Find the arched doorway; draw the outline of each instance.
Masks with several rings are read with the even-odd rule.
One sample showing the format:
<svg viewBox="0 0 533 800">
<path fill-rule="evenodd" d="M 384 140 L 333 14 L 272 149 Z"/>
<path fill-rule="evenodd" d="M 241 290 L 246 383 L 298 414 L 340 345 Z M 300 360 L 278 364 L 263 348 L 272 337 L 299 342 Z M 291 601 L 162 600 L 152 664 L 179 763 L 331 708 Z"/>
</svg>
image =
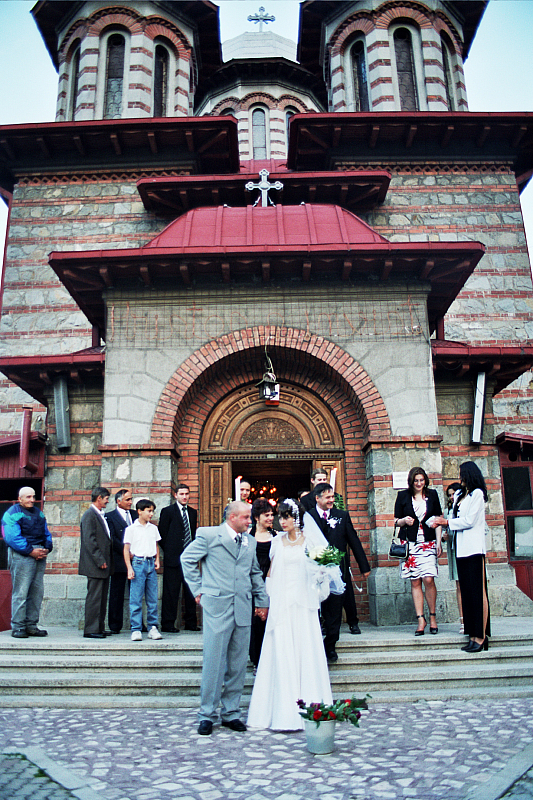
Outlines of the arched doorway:
<svg viewBox="0 0 533 800">
<path fill-rule="evenodd" d="M 314 394 L 304 387 L 291 384 L 282 384 L 282 404 L 278 407 L 269 407 L 259 398 L 256 386 L 251 383 L 230 393 L 213 409 L 205 424 L 200 441 L 200 481 L 204 488 L 201 499 L 201 516 L 205 524 L 218 524 L 229 498 L 234 498 L 234 477 L 241 475 L 254 484 L 263 484 L 270 489 L 274 487 L 271 497 L 294 496 L 298 490 L 309 485 L 310 470 L 318 466 L 324 467 L 329 475 L 332 468 L 337 468 L 337 491 L 344 494 L 344 446 L 339 425 L 328 407 Z"/>
</svg>

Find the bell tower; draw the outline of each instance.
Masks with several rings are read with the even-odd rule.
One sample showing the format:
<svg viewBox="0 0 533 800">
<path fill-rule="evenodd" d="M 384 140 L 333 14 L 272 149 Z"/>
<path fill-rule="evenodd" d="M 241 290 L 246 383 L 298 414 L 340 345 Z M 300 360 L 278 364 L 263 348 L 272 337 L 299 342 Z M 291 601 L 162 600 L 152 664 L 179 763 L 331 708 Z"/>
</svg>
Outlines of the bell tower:
<svg viewBox="0 0 533 800">
<path fill-rule="evenodd" d="M 36 6 L 33 13 L 59 74 L 56 121 L 82 121 L 106 119 L 181 117 L 192 115 L 198 82 L 221 63 L 220 45 L 218 41 L 218 11 L 209 3 L 191 3 L 183 14 L 180 3 L 167 2 L 112 5 L 103 2 L 71 3 L 42 2 Z M 207 70 L 202 66 L 204 60 L 210 66 Z"/>
</svg>

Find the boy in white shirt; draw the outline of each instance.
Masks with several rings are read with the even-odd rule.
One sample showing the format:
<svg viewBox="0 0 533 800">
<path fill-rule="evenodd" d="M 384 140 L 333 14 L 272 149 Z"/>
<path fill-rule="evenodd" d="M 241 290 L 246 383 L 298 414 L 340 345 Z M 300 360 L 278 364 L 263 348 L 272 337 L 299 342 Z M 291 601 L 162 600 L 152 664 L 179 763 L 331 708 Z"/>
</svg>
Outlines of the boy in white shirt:
<svg viewBox="0 0 533 800">
<path fill-rule="evenodd" d="M 158 591 L 158 584 L 156 571 L 160 565 L 158 542 L 161 538 L 157 527 L 151 523 L 155 509 L 155 505 L 150 499 L 141 499 L 136 504 L 136 509 L 138 513 L 138 519 L 124 530 L 124 558 L 130 583 L 130 595 L 129 599 L 131 636 L 131 641 L 142 641 L 142 601 L 144 596 L 147 609 L 147 615 L 148 639 L 163 639 L 157 627 L 158 615 L 157 611 Z"/>
</svg>

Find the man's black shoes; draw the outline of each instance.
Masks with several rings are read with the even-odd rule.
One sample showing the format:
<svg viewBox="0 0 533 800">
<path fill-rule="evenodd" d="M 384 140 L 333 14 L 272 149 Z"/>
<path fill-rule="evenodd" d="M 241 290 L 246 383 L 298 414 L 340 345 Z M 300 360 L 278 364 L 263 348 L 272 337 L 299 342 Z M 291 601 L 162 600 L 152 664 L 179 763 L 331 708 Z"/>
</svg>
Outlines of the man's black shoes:
<svg viewBox="0 0 533 800">
<path fill-rule="evenodd" d="M 178 633 L 180 632 L 178 628 L 174 627 L 161 627 L 161 631 L 167 633 Z"/>
<path fill-rule="evenodd" d="M 198 735 L 209 735 L 212 733 L 213 723 L 208 720 L 202 720 L 199 725 L 198 730 Z"/>
<path fill-rule="evenodd" d="M 104 633 L 85 633 L 83 634 L 84 638 L 97 639 L 105 639 L 106 637 Z"/>
<path fill-rule="evenodd" d="M 334 649 L 333 651 L 327 652 L 326 655 L 328 663 L 334 663 L 338 661 L 338 655 Z"/>
<path fill-rule="evenodd" d="M 357 622 L 354 624 L 349 626 L 350 633 L 353 634 L 361 634 L 361 631 Z"/>
<path fill-rule="evenodd" d="M 245 724 L 239 719 L 235 719 L 233 720 L 222 720 L 222 726 L 230 729 L 236 732 L 246 732 L 247 728 Z"/>
<path fill-rule="evenodd" d="M 24 630 L 12 630 L 11 635 L 12 637 L 17 638 L 28 638 L 29 634 Z"/>
</svg>

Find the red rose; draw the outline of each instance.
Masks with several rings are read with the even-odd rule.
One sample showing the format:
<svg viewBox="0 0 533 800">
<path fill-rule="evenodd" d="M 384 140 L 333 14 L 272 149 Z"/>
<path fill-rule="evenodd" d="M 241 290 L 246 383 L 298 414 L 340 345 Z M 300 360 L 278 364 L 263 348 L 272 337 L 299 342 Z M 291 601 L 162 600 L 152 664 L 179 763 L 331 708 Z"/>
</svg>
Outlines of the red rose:
<svg viewBox="0 0 533 800">
<path fill-rule="evenodd" d="M 318 709 L 314 711 L 313 716 L 313 720 L 317 721 L 321 719 L 322 713 L 320 709 Z"/>
<path fill-rule="evenodd" d="M 336 718 L 336 716 L 334 712 L 333 711 L 329 711 L 329 719 L 331 720 L 335 720 Z"/>
</svg>

